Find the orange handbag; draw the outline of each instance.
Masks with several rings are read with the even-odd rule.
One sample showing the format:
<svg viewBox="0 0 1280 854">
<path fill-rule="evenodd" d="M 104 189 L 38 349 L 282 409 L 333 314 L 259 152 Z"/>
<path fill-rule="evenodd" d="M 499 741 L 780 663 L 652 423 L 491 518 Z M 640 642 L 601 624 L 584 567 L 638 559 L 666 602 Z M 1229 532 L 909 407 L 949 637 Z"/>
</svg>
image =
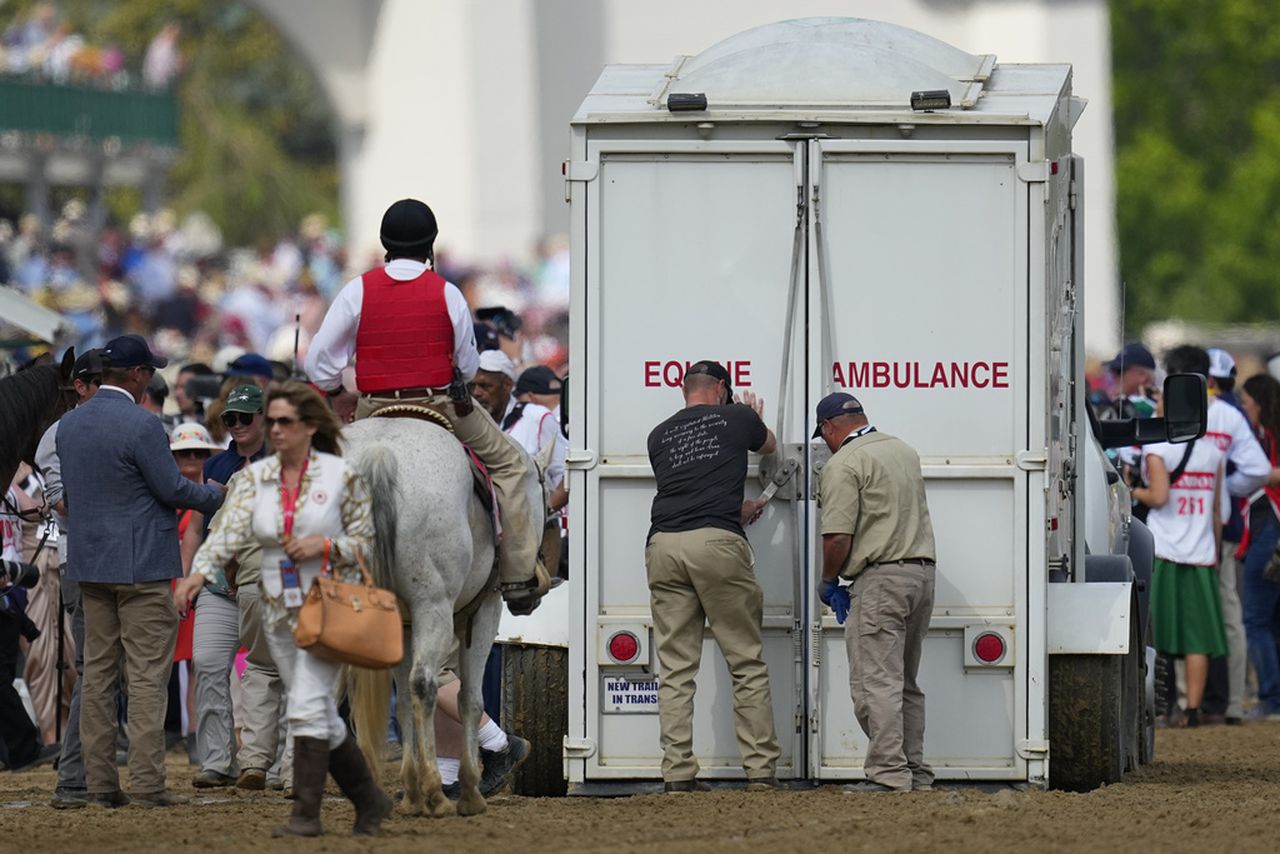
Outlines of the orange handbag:
<svg viewBox="0 0 1280 854">
<path fill-rule="evenodd" d="M 357 552 L 357 561 L 362 577 L 361 583 L 344 582 L 330 573 L 326 552 L 325 562 L 299 611 L 295 639 L 297 645 L 328 660 L 370 669 L 385 669 L 397 665 L 403 658 L 403 626 L 396 596 L 393 592 L 376 587 L 361 555 Z"/>
</svg>

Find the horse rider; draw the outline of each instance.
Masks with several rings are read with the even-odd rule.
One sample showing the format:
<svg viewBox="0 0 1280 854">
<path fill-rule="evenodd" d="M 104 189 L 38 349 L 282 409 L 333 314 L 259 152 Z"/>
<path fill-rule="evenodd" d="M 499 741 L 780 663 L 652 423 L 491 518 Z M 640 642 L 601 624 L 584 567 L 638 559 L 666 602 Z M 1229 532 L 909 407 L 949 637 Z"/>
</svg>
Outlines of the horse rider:
<svg viewBox="0 0 1280 854">
<path fill-rule="evenodd" d="M 499 552 L 500 588 L 511 613 L 526 614 L 536 608 L 549 586 L 549 577 L 537 558 L 541 532 L 530 526 L 529 478 L 536 478 L 524 455 L 481 406 L 476 406 L 466 387 L 479 367 L 472 314 L 460 290 L 434 271 L 434 242 L 439 230 L 432 210 L 420 200 L 406 199 L 395 202 L 381 219 L 380 238 L 386 252 L 386 266 L 370 270 L 347 283 L 334 300 L 310 346 L 304 368 L 313 382 L 328 394 L 335 411 L 343 421 L 366 417 L 386 406 L 410 404 L 430 410 L 448 419 L 458 440 L 468 445 L 487 467 L 497 495 L 503 535 Z M 343 389 L 341 375 L 354 355 L 357 395 Z"/>
</svg>

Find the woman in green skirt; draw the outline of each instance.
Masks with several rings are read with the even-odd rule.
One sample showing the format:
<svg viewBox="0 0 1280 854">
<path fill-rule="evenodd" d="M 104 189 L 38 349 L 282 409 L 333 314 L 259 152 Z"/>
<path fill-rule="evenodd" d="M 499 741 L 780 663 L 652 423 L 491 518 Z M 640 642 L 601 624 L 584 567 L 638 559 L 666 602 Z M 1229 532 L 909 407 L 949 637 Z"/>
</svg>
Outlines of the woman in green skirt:
<svg viewBox="0 0 1280 854">
<path fill-rule="evenodd" d="M 1187 691 L 1186 726 L 1199 726 L 1199 708 L 1206 684 L 1209 657 L 1228 654 L 1220 603 L 1216 565 L 1223 517 L 1222 488 L 1224 454 L 1210 437 L 1187 444 L 1159 443 L 1142 449 L 1145 486 L 1133 490 L 1133 498 L 1151 508 L 1146 523 L 1154 536 L 1156 561 L 1150 602 L 1156 650 L 1185 659 Z"/>
</svg>

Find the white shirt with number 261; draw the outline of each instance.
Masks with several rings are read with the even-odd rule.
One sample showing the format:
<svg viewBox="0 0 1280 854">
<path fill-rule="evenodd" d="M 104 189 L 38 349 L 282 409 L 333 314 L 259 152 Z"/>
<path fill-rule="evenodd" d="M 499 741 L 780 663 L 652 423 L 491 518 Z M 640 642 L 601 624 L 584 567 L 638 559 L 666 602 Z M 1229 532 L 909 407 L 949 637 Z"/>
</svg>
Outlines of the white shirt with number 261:
<svg viewBox="0 0 1280 854">
<path fill-rule="evenodd" d="M 1225 455 L 1214 442 L 1202 438 L 1195 442 L 1182 475 L 1170 487 L 1168 500 L 1163 507 L 1150 509 L 1147 522 L 1154 538 L 1156 556 L 1169 561 L 1196 566 L 1214 566 L 1219 562 L 1214 530 L 1214 518 L 1217 506 L 1215 489 L 1221 489 Z M 1170 477 L 1179 466 L 1187 449 L 1187 444 L 1173 444 L 1165 442 L 1147 446 L 1143 450 L 1143 476 L 1149 483 L 1148 460 L 1154 456 L 1160 457 Z"/>
</svg>

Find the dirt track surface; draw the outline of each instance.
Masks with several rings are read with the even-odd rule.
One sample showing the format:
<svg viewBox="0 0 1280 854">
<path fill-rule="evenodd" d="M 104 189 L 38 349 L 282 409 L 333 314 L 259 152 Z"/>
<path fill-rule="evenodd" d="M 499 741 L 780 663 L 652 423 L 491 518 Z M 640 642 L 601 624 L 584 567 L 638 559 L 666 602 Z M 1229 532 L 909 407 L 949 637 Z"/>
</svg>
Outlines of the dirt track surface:
<svg viewBox="0 0 1280 854">
<path fill-rule="evenodd" d="M 50 770 L 0 775 L 0 838 L 10 850 L 28 852 L 195 850 L 218 852 L 278 851 L 555 851 L 698 851 L 721 850 L 796 851 L 861 850 L 917 852 L 965 847 L 976 851 L 1113 850 L 1136 845 L 1147 851 L 1274 850 L 1280 799 L 1280 723 L 1159 732 L 1158 762 L 1119 784 L 1087 794 L 961 788 L 898 796 L 844 794 L 839 787 L 763 793 L 720 791 L 705 794 L 653 795 L 605 800 L 497 798 L 483 816 L 432 820 L 397 814 L 384 825 L 384 836 L 375 842 L 348 837 L 353 812 L 344 800 L 329 797 L 322 814 L 328 835 L 318 840 L 272 840 L 269 831 L 286 816 L 290 805 L 280 795 L 213 790 L 204 803 L 167 809 L 126 808 L 55 811 L 47 805 L 54 778 Z M 193 772 L 182 758 L 170 757 L 170 787 L 188 795 Z"/>
</svg>

